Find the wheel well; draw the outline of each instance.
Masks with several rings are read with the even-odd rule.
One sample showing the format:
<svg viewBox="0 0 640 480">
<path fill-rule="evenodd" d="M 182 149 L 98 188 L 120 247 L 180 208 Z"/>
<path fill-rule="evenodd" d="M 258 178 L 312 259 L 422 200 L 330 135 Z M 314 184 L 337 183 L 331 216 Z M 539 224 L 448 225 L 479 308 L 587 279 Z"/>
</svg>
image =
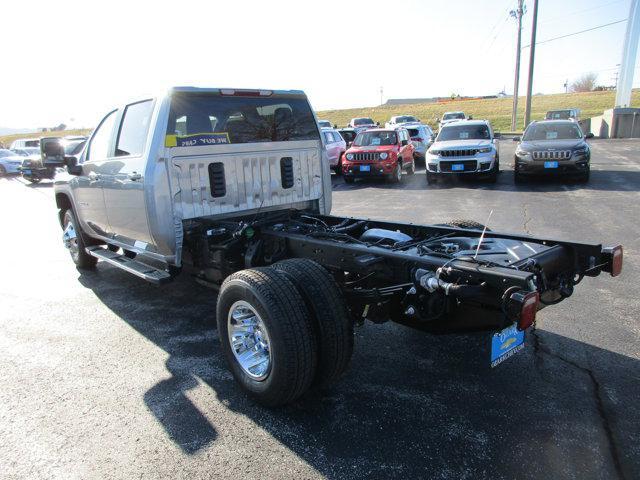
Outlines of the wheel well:
<svg viewBox="0 0 640 480">
<path fill-rule="evenodd" d="M 67 210 L 72 209 L 72 205 L 70 200 L 68 196 L 64 193 L 56 193 L 55 198 L 57 206 L 59 210 L 59 220 L 62 226 L 64 213 Z"/>
</svg>

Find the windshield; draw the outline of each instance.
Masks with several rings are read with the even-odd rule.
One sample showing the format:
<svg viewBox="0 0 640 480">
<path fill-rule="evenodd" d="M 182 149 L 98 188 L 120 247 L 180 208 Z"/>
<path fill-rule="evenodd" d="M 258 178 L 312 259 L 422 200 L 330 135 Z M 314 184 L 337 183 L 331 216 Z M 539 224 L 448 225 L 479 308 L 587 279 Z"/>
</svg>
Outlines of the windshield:
<svg viewBox="0 0 640 480">
<path fill-rule="evenodd" d="M 411 116 L 399 116 L 401 117 L 396 117 L 396 123 L 419 122 L 418 121 L 415 117 Z"/>
<path fill-rule="evenodd" d="M 523 137 L 524 141 L 562 140 L 576 140 L 582 138 L 582 133 L 579 127 L 573 123 L 548 123 L 546 124 L 542 123 L 540 124 L 531 124 L 526 130 Z"/>
<path fill-rule="evenodd" d="M 79 153 L 82 149 L 83 148 L 85 143 L 86 143 L 86 140 L 80 140 L 76 141 L 66 142 L 64 146 L 64 151 L 65 155 L 75 155 Z"/>
<path fill-rule="evenodd" d="M 339 133 L 346 142 L 353 142 L 356 136 L 356 133 L 352 131 L 340 131 Z"/>
<path fill-rule="evenodd" d="M 368 118 L 358 118 L 354 120 L 353 125 L 355 126 L 372 125 L 376 123 L 372 120 L 373 119 Z"/>
<path fill-rule="evenodd" d="M 452 113 L 445 113 L 443 116 L 443 120 L 466 119 L 465 118 L 464 113 L 460 112 L 456 112 Z"/>
<path fill-rule="evenodd" d="M 228 96 L 206 93 L 179 92 L 173 95 L 167 130 L 166 146 L 191 146 L 308 140 L 320 140 L 318 127 L 308 102 L 305 97 L 279 96 L 260 97 L 246 96 Z"/>
<path fill-rule="evenodd" d="M 397 141 L 396 133 L 389 131 L 372 131 L 368 132 L 359 133 L 354 142 L 354 146 L 375 146 L 394 145 Z"/>
<path fill-rule="evenodd" d="M 571 111 L 569 110 L 564 110 L 560 111 L 552 111 L 547 113 L 546 118 L 546 119 L 553 120 L 559 120 L 572 118 Z"/>
<path fill-rule="evenodd" d="M 322 121 L 318 121 L 318 125 L 322 128 L 331 128 L 332 125 L 331 124 L 329 121 L 324 121 L 320 120 Z"/>
<path fill-rule="evenodd" d="M 437 138 L 437 141 L 466 140 L 490 140 L 490 132 L 488 126 L 483 124 L 477 125 L 454 125 L 442 128 Z"/>
</svg>

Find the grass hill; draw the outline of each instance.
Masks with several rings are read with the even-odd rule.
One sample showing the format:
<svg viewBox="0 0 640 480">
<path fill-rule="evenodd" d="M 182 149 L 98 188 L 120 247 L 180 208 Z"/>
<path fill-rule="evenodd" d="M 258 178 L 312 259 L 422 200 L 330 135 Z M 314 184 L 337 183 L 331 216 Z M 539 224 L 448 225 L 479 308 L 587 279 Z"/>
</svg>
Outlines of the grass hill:
<svg viewBox="0 0 640 480">
<path fill-rule="evenodd" d="M 432 103 L 380 106 L 379 107 L 321 111 L 317 113 L 319 119 L 326 119 L 339 126 L 346 126 L 352 117 L 369 117 L 383 125 L 391 116 L 404 114 L 408 114 L 416 116 L 433 127 L 437 126 L 435 118 L 440 117 L 446 111 L 462 111 L 476 119 L 486 119 L 490 120 L 495 130 L 505 132 L 510 130 L 512 103 L 512 98 L 502 98 L 498 99 L 460 100 L 441 103 Z M 615 91 L 611 91 L 564 94 L 540 95 L 532 97 L 532 120 L 542 119 L 548 110 L 567 108 L 578 108 L 582 110 L 581 117 L 588 118 L 602 114 L 604 110 L 612 108 L 615 101 Z M 525 102 L 525 97 L 519 97 L 518 120 L 518 131 L 522 130 Z M 632 106 L 640 108 L 640 89 L 632 91 Z"/>
</svg>

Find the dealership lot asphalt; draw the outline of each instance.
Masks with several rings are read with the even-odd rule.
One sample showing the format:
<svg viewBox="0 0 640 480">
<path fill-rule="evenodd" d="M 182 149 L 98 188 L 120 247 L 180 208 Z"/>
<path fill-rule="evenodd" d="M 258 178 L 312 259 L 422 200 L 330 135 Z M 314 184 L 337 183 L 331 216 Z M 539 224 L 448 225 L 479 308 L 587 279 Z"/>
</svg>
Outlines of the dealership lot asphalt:
<svg viewBox="0 0 640 480">
<path fill-rule="evenodd" d="M 515 187 L 511 174 L 514 143 L 501 142 L 502 173 L 497 184 L 458 182 L 428 187 L 422 172 L 398 186 L 377 182 L 347 185 L 334 176 L 333 214 L 432 224 L 457 217 L 484 221 L 493 209 L 490 228 L 552 238 L 625 245 L 625 270 L 621 278 L 585 278 L 571 299 L 541 312 L 537 332 L 528 335 L 526 349 L 494 370 L 488 368 L 488 335 L 434 337 L 391 324 L 358 327 L 352 367 L 341 381 L 328 391 L 310 394 L 292 406 L 273 411 L 256 406 L 239 392 L 225 367 L 214 328 L 215 294 L 185 278 L 158 288 L 101 263 L 95 272 L 77 272 L 62 245 L 50 183 L 28 186 L 19 178 L 0 179 L 2 213 L 0 306 L 0 478 L 323 478 L 626 478 L 640 478 L 640 321 L 639 317 L 640 247 L 640 141 L 594 141 L 592 182 L 587 185 L 539 180 Z"/>
</svg>

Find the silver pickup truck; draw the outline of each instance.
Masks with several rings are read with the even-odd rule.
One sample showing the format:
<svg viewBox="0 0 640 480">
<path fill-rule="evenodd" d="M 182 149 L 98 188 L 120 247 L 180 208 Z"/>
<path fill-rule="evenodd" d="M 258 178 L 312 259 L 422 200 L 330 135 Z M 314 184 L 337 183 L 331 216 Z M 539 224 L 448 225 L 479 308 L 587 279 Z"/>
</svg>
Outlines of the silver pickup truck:
<svg viewBox="0 0 640 480">
<path fill-rule="evenodd" d="M 145 99 L 115 108 L 102 119 L 79 156 L 65 156 L 66 173 L 55 178 L 55 197 L 63 230 L 62 239 L 78 268 L 94 268 L 100 260 L 153 283 L 166 283 L 185 270 L 198 281 L 218 290 L 216 317 L 220 343 L 233 376 L 244 390 L 262 404 L 274 406 L 292 402 L 313 386 L 326 386 L 338 378 L 348 365 L 353 351 L 353 326 L 368 321 L 379 323 L 390 320 L 428 333 L 487 332 L 489 363 L 494 367 L 524 347 L 525 331 L 533 325 L 538 310 L 568 298 L 582 278 L 607 272 L 616 277 L 622 270 L 622 248 L 494 232 L 472 221 L 455 221 L 431 226 L 331 216 L 331 181 L 318 124 L 304 92 L 296 91 L 181 88 L 173 88 L 162 97 Z"/>
</svg>

